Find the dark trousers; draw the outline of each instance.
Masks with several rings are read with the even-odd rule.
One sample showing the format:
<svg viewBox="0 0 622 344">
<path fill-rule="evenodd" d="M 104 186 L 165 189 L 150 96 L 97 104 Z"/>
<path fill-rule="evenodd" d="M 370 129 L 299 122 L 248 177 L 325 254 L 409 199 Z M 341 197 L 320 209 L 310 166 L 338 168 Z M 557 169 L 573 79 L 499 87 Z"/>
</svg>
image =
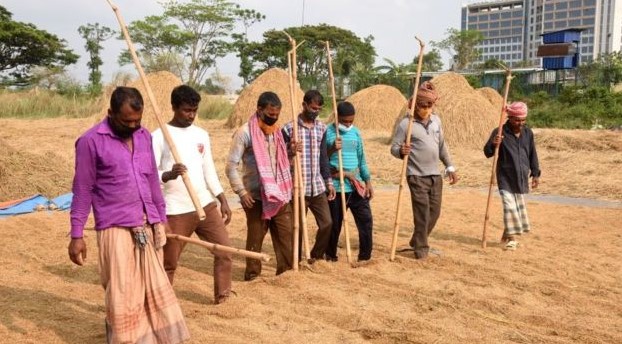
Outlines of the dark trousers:
<svg viewBox="0 0 622 344">
<path fill-rule="evenodd" d="M 359 234 L 359 249 L 358 260 L 369 260 L 371 257 L 373 243 L 372 236 L 373 220 L 369 200 L 361 196 L 356 192 L 345 193 L 346 203 L 346 207 L 350 209 L 354 218 Z M 337 248 L 344 215 L 342 211 L 341 193 L 337 193 L 335 200 L 329 202 L 330 210 L 333 222 L 329 245 L 326 251 L 327 258 L 337 259 Z"/>
<path fill-rule="evenodd" d="M 425 258 L 429 253 L 428 237 L 432 231 L 440 215 L 442 198 L 442 178 L 439 174 L 434 176 L 408 176 L 407 179 L 411 195 L 411 199 L 414 222 L 414 231 L 410 241 L 410 246 L 414 248 L 416 258 Z"/>
<path fill-rule="evenodd" d="M 316 234 L 315 241 L 310 253 L 311 258 L 316 259 L 322 259 L 328 247 L 331 235 L 332 225 L 332 219 L 327 197 L 325 193 L 320 193 L 322 194 L 312 197 L 305 197 L 305 206 L 306 208 L 304 213 L 306 216 L 307 210 L 310 210 L 314 217 L 318 226 L 318 230 Z M 302 247 L 302 231 L 299 235 L 299 257 L 301 257 Z M 301 219 L 299 228 L 302 230 L 302 222 Z"/>
<path fill-rule="evenodd" d="M 203 207 L 206 216 L 205 220 L 200 221 L 196 212 L 167 216 L 169 226 L 172 233 L 181 235 L 189 238 L 195 232 L 201 240 L 225 246 L 230 246 L 230 241 L 220 212 L 215 201 Z M 231 290 L 232 268 L 232 261 L 231 254 L 220 251 L 214 251 L 214 269 L 213 273 L 215 302 L 217 303 L 224 297 L 228 296 Z M 168 239 L 163 251 L 164 257 L 164 266 L 171 284 L 173 283 L 174 276 L 180 256 L 185 246 L 184 242 L 173 239 Z"/>
<path fill-rule="evenodd" d="M 262 202 L 256 199 L 253 207 L 249 209 L 245 209 L 247 220 L 247 233 L 246 250 L 257 252 L 261 252 L 264 238 L 269 229 L 276 258 L 277 265 L 276 274 L 278 275 L 288 270 L 292 269 L 293 259 L 293 221 L 292 212 L 289 204 L 285 204 L 274 217 L 269 220 L 262 219 Z M 248 258 L 246 260 L 245 280 L 251 280 L 260 275 L 262 268 L 262 264 L 260 260 Z"/>
</svg>

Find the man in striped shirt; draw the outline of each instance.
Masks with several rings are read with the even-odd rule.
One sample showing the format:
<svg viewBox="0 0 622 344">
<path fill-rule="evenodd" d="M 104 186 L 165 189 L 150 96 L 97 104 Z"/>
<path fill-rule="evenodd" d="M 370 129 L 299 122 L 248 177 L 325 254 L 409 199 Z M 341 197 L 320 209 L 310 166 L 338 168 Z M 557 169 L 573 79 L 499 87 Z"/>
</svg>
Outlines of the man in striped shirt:
<svg viewBox="0 0 622 344">
<path fill-rule="evenodd" d="M 293 139 L 293 122 L 287 123 L 283 129 L 283 135 L 286 142 L 299 151 L 301 162 L 303 185 L 305 196 L 305 204 L 304 215 L 310 209 L 316 220 L 318 228 L 314 245 L 311 251 L 311 264 L 317 259 L 323 259 L 330 240 L 332 220 L 328 205 L 328 201 L 335 198 L 335 190 L 332 182 L 328 160 L 326 145 L 326 125 L 317 119 L 324 102 L 323 97 L 317 90 L 308 90 L 304 96 L 302 105 L 303 111 L 298 117 L 298 137 Z"/>
</svg>

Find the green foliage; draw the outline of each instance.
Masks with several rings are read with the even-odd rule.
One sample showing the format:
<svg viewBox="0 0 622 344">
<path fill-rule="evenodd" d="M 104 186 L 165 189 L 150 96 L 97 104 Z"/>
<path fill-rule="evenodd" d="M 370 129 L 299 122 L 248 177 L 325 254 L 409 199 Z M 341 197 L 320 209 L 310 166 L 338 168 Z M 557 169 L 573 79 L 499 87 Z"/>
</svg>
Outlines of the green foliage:
<svg viewBox="0 0 622 344">
<path fill-rule="evenodd" d="M 206 95 L 207 94 L 202 94 L 202 100 L 200 104 L 199 111 L 199 117 L 205 119 L 221 119 L 228 118 L 233 111 L 234 106 L 230 101 L 223 97 Z"/>
<path fill-rule="evenodd" d="M 105 26 L 100 26 L 99 23 L 89 23 L 79 27 L 78 31 L 82 38 L 85 39 L 85 48 L 89 55 L 89 61 L 86 63 L 90 70 L 89 77 L 90 85 L 88 89 L 91 94 L 96 95 L 100 94 L 102 89 L 101 78 L 103 77 L 99 67 L 104 64 L 101 58 L 102 42 L 112 37 L 114 33 L 113 30 Z"/>
<path fill-rule="evenodd" d="M 361 71 L 372 69 L 376 53 L 374 47 L 370 44 L 373 40 L 372 36 L 361 39 L 351 31 L 325 24 L 314 26 L 292 27 L 283 29 L 295 39 L 297 43 L 304 42 L 297 50 L 297 59 L 298 75 L 302 89 L 320 88 L 325 85 L 328 78 L 328 72 L 325 42 L 330 41 L 332 60 L 337 93 L 342 94 L 344 86 L 348 77 Z M 291 47 L 288 38 L 282 30 L 269 30 L 263 34 L 263 42 L 248 42 L 245 47 L 248 58 L 248 63 L 252 64 L 252 71 L 249 81 L 268 69 L 275 67 L 282 68 L 288 68 L 287 54 Z"/>
<path fill-rule="evenodd" d="M 430 52 L 423 54 L 423 60 L 422 71 L 430 72 L 434 72 L 439 71 L 443 68 L 443 64 L 441 56 L 439 50 L 434 47 Z M 419 55 L 417 55 L 412 62 L 415 67 L 418 62 Z"/>
<path fill-rule="evenodd" d="M 44 90 L 14 91 L 0 90 L 0 118 L 27 118 L 31 119 L 42 118 L 51 118 L 64 116 L 70 118 L 79 118 L 88 117 L 101 110 L 102 105 L 99 98 L 90 97 L 76 90 L 71 91 L 71 87 L 76 85 L 67 85 L 67 89 L 64 89 L 65 95 L 56 92 Z"/>
<path fill-rule="evenodd" d="M 597 85 L 609 87 L 618 83 L 622 82 L 622 52 L 614 52 L 612 53 L 600 55 L 595 61 L 579 66 L 578 71 L 578 79 L 584 86 L 593 85 Z"/>
<path fill-rule="evenodd" d="M 474 74 L 470 74 L 468 75 L 464 75 L 465 78 L 471 87 L 475 88 L 479 88 L 482 87 L 481 82 L 481 76 L 478 74 L 472 75 Z"/>
<path fill-rule="evenodd" d="M 255 22 L 262 20 L 264 16 L 254 10 L 244 9 L 232 2 L 224 0 L 191 0 L 184 2 L 172 0 L 163 3 L 164 13 L 159 16 L 148 16 L 143 20 L 133 22 L 127 27 L 134 42 L 138 45 L 141 58 L 148 62 L 159 62 L 146 65 L 159 69 L 167 66 L 164 62 L 172 63 L 168 66 L 170 71 L 176 73 L 184 82 L 194 86 L 200 85 L 205 78 L 208 69 L 214 66 L 217 59 L 223 57 L 234 50 L 233 36 L 236 23 L 242 23 L 246 29 Z M 127 51 L 119 58 L 120 64 L 129 62 Z M 168 54 L 169 58 L 162 60 L 157 57 Z"/>
<path fill-rule="evenodd" d="M 38 29 L 34 24 L 17 22 L 12 20 L 12 13 L 0 5 L 0 79 L 3 84 L 22 86 L 30 83 L 32 68 L 38 66 L 62 69 L 66 66 L 77 62 L 79 56 L 66 47 L 66 41 L 46 31 Z"/>
<path fill-rule="evenodd" d="M 482 33 L 476 30 L 460 30 L 453 28 L 449 28 L 446 33 L 448 37 L 439 42 L 431 42 L 432 45 L 449 53 L 453 56 L 454 64 L 451 70 L 463 70 L 470 64 L 478 59 L 480 55 L 479 50 L 474 48 L 482 41 L 484 37 Z"/>
</svg>

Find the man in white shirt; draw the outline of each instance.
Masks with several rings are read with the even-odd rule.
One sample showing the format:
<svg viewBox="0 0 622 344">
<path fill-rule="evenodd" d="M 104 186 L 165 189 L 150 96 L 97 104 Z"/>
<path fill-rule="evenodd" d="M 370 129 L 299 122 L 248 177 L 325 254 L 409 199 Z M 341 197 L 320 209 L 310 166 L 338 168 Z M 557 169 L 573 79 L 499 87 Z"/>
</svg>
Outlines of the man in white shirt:
<svg viewBox="0 0 622 344">
<path fill-rule="evenodd" d="M 189 237 L 195 232 L 202 240 L 221 245 L 230 246 L 230 241 L 225 226 L 231 221 L 231 213 L 215 168 L 212 156 L 209 136 L 206 131 L 193 124 L 201 97 L 192 87 L 182 85 L 175 88 L 171 94 L 171 101 L 174 117 L 166 126 L 184 164 L 176 164 L 160 129 L 152 132 L 154 153 L 166 204 L 166 212 L 169 226 L 172 233 Z M 214 302 L 218 304 L 226 300 L 231 292 L 232 261 L 230 254 L 216 251 L 214 255 Z M 177 240 L 169 240 L 164 248 L 164 266 L 172 285 L 179 258 L 185 244 Z M 200 222 L 190 197 L 180 176 L 183 172 L 187 172 L 206 215 L 205 219 Z M 218 208 L 216 198 L 220 203 L 220 212 Z"/>
</svg>

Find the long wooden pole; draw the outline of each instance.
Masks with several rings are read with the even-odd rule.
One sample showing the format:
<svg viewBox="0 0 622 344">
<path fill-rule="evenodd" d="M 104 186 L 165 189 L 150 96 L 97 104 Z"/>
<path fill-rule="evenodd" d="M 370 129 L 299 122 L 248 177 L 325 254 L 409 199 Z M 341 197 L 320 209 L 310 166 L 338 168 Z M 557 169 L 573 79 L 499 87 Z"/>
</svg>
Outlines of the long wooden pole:
<svg viewBox="0 0 622 344">
<path fill-rule="evenodd" d="M 489 186 L 485 216 L 483 227 L 482 238 L 482 248 L 486 248 L 487 244 L 487 226 L 489 219 L 489 211 L 491 203 L 492 195 L 492 189 L 495 182 L 496 170 L 499 150 L 501 143 L 495 146 Z M 506 107 L 509 90 L 512 77 L 511 70 L 508 68 L 506 68 L 506 78 L 503 101 L 499 122 L 497 134 L 498 139 L 502 137 L 503 130 L 503 126 L 505 122 L 506 118 Z"/>
<path fill-rule="evenodd" d="M 142 81 L 150 101 L 152 105 L 157 122 L 163 134 L 163 136 L 170 149 L 172 155 L 176 163 L 182 163 L 181 159 L 178 153 L 174 142 L 165 123 L 161 117 L 161 111 L 140 62 L 130 37 L 125 23 L 120 13 L 119 9 L 111 0 L 107 0 L 115 14 L 120 26 L 134 63 Z M 206 218 L 205 213 L 201 205 L 187 172 L 182 173 L 182 179 L 184 183 L 199 217 L 200 221 Z"/>
<path fill-rule="evenodd" d="M 402 163 L 397 203 L 392 240 L 390 255 L 390 261 L 394 261 L 396 252 L 397 242 L 399 230 L 399 226 L 401 211 L 401 201 L 405 184 L 405 179 L 409 157 L 404 155 Z M 408 123 L 405 141 L 406 146 L 410 146 L 412 127 L 414 119 L 415 104 L 416 102 L 420 79 L 423 60 L 423 53 L 425 45 L 423 41 L 417 37 L 415 37 L 419 44 L 420 48 L 415 82 L 408 115 Z"/>
<path fill-rule="evenodd" d="M 352 263 L 350 240 L 348 225 L 346 216 L 347 214 L 347 207 L 345 195 L 345 186 L 343 166 L 342 150 L 337 150 L 338 158 L 338 163 L 340 187 L 340 194 L 342 206 L 342 217 L 343 219 L 342 224 L 346 242 L 346 254 L 348 263 Z M 330 52 L 330 44 L 326 40 L 325 44 L 327 56 L 327 60 L 329 71 L 329 78 L 331 89 L 333 113 L 335 130 L 336 140 L 340 138 L 338 117 L 337 112 L 336 92 L 335 89 L 334 77 L 332 65 L 332 58 Z"/>
<path fill-rule="evenodd" d="M 262 261 L 267 262 L 271 259 L 268 255 L 256 252 L 244 250 L 212 243 L 205 241 L 191 238 L 177 234 L 167 234 L 167 238 L 168 238 L 185 242 L 205 247 L 212 252 L 220 251 L 240 255 L 247 258 L 257 259 Z"/>
<path fill-rule="evenodd" d="M 293 177 L 294 181 L 293 204 L 294 207 L 293 212 L 293 270 L 298 271 L 299 255 L 298 253 L 299 249 L 299 217 L 300 207 L 298 194 L 300 190 L 299 175 L 297 172 L 297 164 L 298 152 L 294 149 L 294 175 Z M 288 65 L 289 87 L 292 112 L 293 130 L 292 139 L 296 137 L 297 131 L 297 120 L 296 118 L 294 89 L 291 66 L 292 62 L 291 50 L 287 55 L 288 59 Z"/>
</svg>

